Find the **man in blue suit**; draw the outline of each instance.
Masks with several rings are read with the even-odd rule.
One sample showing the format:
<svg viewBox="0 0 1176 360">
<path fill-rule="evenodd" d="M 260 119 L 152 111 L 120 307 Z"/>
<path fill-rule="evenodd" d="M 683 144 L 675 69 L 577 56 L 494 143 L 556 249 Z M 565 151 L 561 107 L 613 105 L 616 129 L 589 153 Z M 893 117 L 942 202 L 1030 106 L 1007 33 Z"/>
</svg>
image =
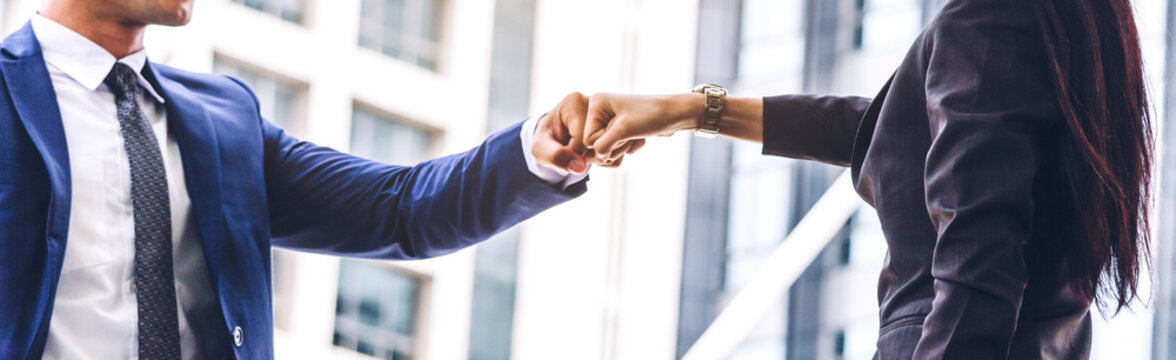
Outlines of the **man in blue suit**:
<svg viewBox="0 0 1176 360">
<path fill-rule="evenodd" d="M 582 127 L 587 99 L 574 93 L 547 115 L 506 129 L 469 151 L 407 167 L 376 163 L 297 140 L 260 117 L 256 98 L 245 84 L 228 77 L 191 73 L 148 62 L 142 50 L 142 35 L 147 24 L 182 25 L 188 21 L 192 0 L 45 0 L 42 12 L 0 45 L 0 285 L 0 359 L 272 359 L 272 341 L 270 248 L 274 246 L 334 255 L 382 259 L 418 259 L 442 255 L 470 246 L 547 209 L 582 194 L 590 156 L 574 139 Z"/>
</svg>

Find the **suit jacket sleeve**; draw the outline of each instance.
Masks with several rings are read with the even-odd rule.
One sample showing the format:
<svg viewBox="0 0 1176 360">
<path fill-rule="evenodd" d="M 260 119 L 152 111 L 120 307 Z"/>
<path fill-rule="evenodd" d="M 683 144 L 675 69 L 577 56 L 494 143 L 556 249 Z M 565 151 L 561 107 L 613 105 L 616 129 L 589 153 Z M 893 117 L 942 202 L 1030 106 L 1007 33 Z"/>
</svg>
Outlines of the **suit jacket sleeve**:
<svg viewBox="0 0 1176 360">
<path fill-rule="evenodd" d="M 931 31 L 932 40 L 924 51 L 928 59 L 925 83 L 932 143 L 925 164 L 924 183 L 927 209 L 938 235 L 931 266 L 935 293 L 931 311 L 924 323 L 914 358 L 969 358 L 994 359 L 1007 357 L 1028 278 L 1023 250 L 1031 235 L 1034 210 L 1032 191 L 1035 175 L 1051 132 L 1057 132 L 1059 115 L 1047 64 L 1030 12 L 993 16 L 974 11 L 945 13 Z"/>
<path fill-rule="evenodd" d="M 764 154 L 817 161 L 845 167 L 850 166 L 855 137 L 858 126 L 870 104 L 871 99 L 856 97 L 825 97 L 806 95 L 784 95 L 764 98 L 763 128 Z"/>
<path fill-rule="evenodd" d="M 274 246 L 328 254 L 381 259 L 418 259 L 443 255 L 475 244 L 549 208 L 578 196 L 586 191 L 585 181 L 562 190 L 543 182 L 528 170 L 522 152 L 519 124 L 492 135 L 480 145 L 466 152 L 431 160 L 412 166 L 394 166 L 364 159 L 295 139 L 269 122 L 263 121 L 266 184 Z"/>
</svg>

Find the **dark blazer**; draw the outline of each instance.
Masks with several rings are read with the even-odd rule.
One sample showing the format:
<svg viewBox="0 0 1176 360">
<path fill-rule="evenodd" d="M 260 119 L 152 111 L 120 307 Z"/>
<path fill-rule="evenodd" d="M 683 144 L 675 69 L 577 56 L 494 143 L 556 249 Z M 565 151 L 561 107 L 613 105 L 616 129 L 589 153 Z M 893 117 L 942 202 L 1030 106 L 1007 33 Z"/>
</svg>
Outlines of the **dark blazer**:
<svg viewBox="0 0 1176 360">
<path fill-rule="evenodd" d="M 764 153 L 852 167 L 857 192 L 876 209 L 890 249 L 878 285 L 881 327 L 876 356 L 885 359 L 999 359 L 1068 359 L 1088 357 L 1091 335 L 1090 300 L 1071 293 L 1063 253 L 1081 238 L 1070 235 L 1079 224 L 1057 161 L 1064 120 L 1057 102 L 1032 2 L 1021 0 L 951 0 L 921 35 L 891 79 L 875 98 L 793 96 L 764 98 Z"/>
<path fill-rule="evenodd" d="M 382 259 L 418 259 L 446 254 L 477 243 L 548 208 L 582 194 L 587 189 L 583 181 L 564 191 L 543 183 L 526 168 L 517 124 L 492 136 L 472 150 L 410 166 L 393 166 L 365 160 L 295 139 L 260 117 L 256 98 L 245 84 L 224 76 L 191 73 L 150 63 L 144 73 L 166 99 L 168 127 L 179 143 L 187 185 L 212 284 L 219 298 L 218 311 L 210 316 L 189 316 L 205 352 L 215 358 L 272 359 L 271 246 L 335 255 Z M 4 40 L 0 54 L 0 268 L 0 359 L 39 359 L 44 349 L 67 239 L 71 189 L 70 161 L 57 101 L 40 47 L 29 25 Z M 230 333 L 239 326 L 244 341 L 235 347 Z"/>
</svg>

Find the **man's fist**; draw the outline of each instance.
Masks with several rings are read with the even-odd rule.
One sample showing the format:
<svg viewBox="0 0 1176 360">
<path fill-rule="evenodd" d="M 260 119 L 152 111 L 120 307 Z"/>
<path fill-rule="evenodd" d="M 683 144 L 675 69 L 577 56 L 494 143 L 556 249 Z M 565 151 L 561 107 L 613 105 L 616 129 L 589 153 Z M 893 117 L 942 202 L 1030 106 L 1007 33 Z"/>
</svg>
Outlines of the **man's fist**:
<svg viewBox="0 0 1176 360">
<path fill-rule="evenodd" d="M 585 123 L 588 115 L 589 98 L 579 93 L 571 93 L 564 98 L 553 110 L 539 120 L 531 150 L 534 158 L 540 164 L 577 174 L 581 174 L 587 171 L 589 162 L 608 167 L 619 167 L 624 157 L 619 155 L 608 158 L 597 158 L 593 152 L 585 147 L 584 136 Z M 644 140 L 635 140 L 618 146 L 621 153 L 631 153 L 644 144 Z"/>
<path fill-rule="evenodd" d="M 591 161 L 582 142 L 583 126 L 586 116 L 588 98 L 579 93 L 572 93 L 567 96 L 550 112 L 541 118 L 536 128 L 534 141 L 531 148 L 532 154 L 538 163 L 567 171 L 572 173 L 581 174 L 587 170 L 588 161 Z"/>
</svg>

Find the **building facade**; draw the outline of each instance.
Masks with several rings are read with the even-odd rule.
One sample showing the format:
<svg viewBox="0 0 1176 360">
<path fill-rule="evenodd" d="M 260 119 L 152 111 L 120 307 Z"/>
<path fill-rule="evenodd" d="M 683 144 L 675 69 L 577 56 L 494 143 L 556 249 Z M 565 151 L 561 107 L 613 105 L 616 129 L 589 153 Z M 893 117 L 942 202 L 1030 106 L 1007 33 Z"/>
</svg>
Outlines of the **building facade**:
<svg viewBox="0 0 1176 360">
<path fill-rule="evenodd" d="M 151 61 L 187 69 L 236 76 L 251 85 L 260 99 L 262 115 L 301 139 L 390 163 L 408 164 L 475 146 L 488 134 L 549 110 L 568 92 L 680 93 L 701 82 L 725 83 L 736 95 L 811 93 L 872 96 L 882 84 L 944 0 L 197 0 L 192 24 L 181 28 L 151 27 L 146 44 Z M 275 344 L 280 359 L 670 359 L 682 356 L 842 170 L 824 165 L 761 156 L 759 145 L 681 135 L 656 139 L 619 169 L 593 169 L 587 195 L 549 211 L 474 248 L 431 260 L 384 262 L 351 260 L 275 249 L 274 258 Z M 871 357 L 878 327 L 875 283 L 887 250 L 875 214 L 865 205 L 731 355 L 731 359 L 863 359 Z M 1097 323 L 1095 357 L 1176 359 L 1171 347 L 1176 320 L 1172 313 L 1172 221 L 1159 221 L 1156 306 Z M 1163 94 L 1176 83 L 1163 66 L 1173 63 L 1169 0 L 1142 0 L 1137 3 L 1156 104 L 1176 104 Z M 37 0 L 0 0 L 0 26 L 8 33 L 18 28 L 40 6 Z M 1176 192 L 1160 192 L 1160 219 L 1171 217 Z M 1167 156 L 1165 174 L 1176 168 Z"/>
</svg>

